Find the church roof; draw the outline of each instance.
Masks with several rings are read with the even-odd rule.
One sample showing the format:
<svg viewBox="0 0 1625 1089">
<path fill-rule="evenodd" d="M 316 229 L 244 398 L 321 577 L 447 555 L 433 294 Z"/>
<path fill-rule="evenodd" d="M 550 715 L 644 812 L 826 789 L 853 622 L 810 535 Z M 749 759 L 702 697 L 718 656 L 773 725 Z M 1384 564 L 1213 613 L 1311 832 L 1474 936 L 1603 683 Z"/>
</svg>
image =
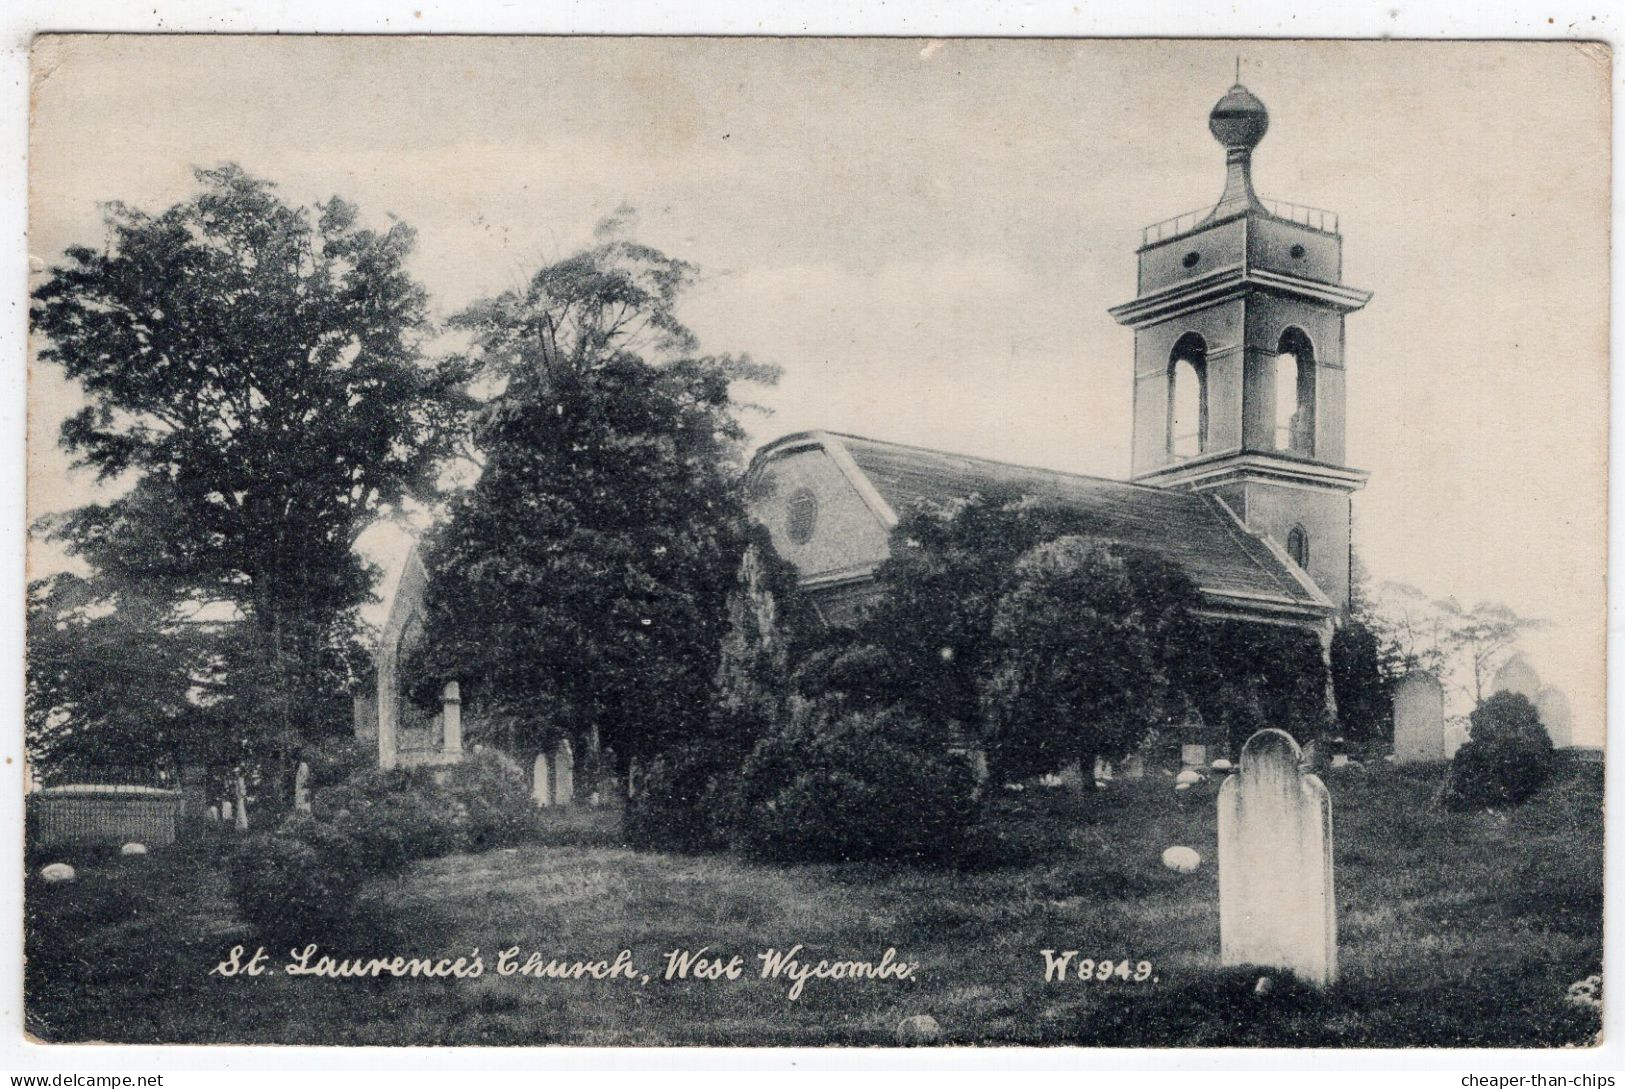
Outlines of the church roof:
<svg viewBox="0 0 1625 1089">
<path fill-rule="evenodd" d="M 1233 607 L 1323 615 L 1331 610 L 1331 603 L 1289 559 L 1261 536 L 1251 533 L 1223 503 L 1209 496 L 1021 465 L 832 432 L 787 436 L 758 453 L 759 460 L 782 448 L 812 440 L 848 458 L 889 510 L 882 512 L 890 524 L 919 501 L 937 503 L 979 495 L 992 498 L 1028 496 L 1056 501 L 1088 514 L 1092 531 L 1102 539 L 1159 553 L 1179 565 L 1207 595 Z"/>
</svg>

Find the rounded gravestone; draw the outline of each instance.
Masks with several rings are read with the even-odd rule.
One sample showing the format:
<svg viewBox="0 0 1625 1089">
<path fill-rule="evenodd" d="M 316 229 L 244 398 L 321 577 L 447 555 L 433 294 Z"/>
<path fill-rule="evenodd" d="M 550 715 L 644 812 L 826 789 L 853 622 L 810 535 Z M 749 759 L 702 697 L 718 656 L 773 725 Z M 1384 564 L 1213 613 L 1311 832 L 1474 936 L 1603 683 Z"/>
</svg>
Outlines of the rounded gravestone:
<svg viewBox="0 0 1625 1089">
<path fill-rule="evenodd" d="M 1200 773 L 1190 769 L 1184 769 L 1175 778 L 1176 784 L 1193 785 L 1202 781 L 1202 777 Z"/>
<path fill-rule="evenodd" d="M 144 856 L 148 853 L 146 845 L 136 842 L 130 842 L 124 844 L 121 849 L 121 855 L 126 856 Z"/>
<path fill-rule="evenodd" d="M 1191 789 L 1192 783 L 1189 782 L 1177 783 L 1174 790 L 1179 791 L 1187 791 Z"/>
<path fill-rule="evenodd" d="M 927 1015 L 916 1015 L 902 1019 L 896 1029 L 896 1039 L 899 1046 L 916 1046 L 940 1042 L 943 1034 L 941 1027 L 934 1017 Z"/>
<path fill-rule="evenodd" d="M 64 863 L 50 863 L 41 868 L 40 873 L 41 879 L 49 884 L 72 882 L 76 879 L 76 871 L 71 865 Z"/>
<path fill-rule="evenodd" d="M 1537 671 L 1520 655 L 1516 655 L 1501 666 L 1495 675 L 1491 688 L 1492 694 L 1503 692 L 1510 692 L 1522 695 L 1533 704 L 1538 699 L 1541 683 Z"/>
<path fill-rule="evenodd" d="M 1565 693 L 1559 688 L 1549 686 L 1541 689 L 1535 702 L 1537 713 L 1555 748 L 1566 748 L 1574 745 L 1573 736 L 1572 710 Z"/>
<path fill-rule="evenodd" d="M 1210 768 L 1215 771 L 1222 771 L 1227 772 L 1232 770 L 1233 766 L 1232 762 L 1224 758 L 1220 758 L 1212 761 Z"/>
<path fill-rule="evenodd" d="M 1201 857 L 1198 852 L 1188 846 L 1173 846 L 1168 848 L 1162 853 L 1161 860 L 1165 867 L 1178 873 L 1186 874 L 1195 872 L 1201 866 Z"/>
</svg>

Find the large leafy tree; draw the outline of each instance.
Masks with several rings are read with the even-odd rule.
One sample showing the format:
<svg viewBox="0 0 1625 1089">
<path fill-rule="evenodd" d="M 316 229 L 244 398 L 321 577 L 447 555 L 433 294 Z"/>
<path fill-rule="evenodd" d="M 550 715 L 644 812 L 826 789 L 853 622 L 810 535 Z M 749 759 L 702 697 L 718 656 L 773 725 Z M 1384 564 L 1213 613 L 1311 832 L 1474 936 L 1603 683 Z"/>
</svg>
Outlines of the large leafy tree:
<svg viewBox="0 0 1625 1089">
<path fill-rule="evenodd" d="M 655 752 L 703 727 L 728 619 L 727 600 L 748 537 L 741 488 L 743 434 L 732 390 L 739 381 L 771 381 L 777 372 L 740 357 L 701 354 L 676 305 L 695 275 L 690 265 L 607 231 L 592 248 L 541 270 L 524 287 L 475 304 L 452 321 L 471 338 L 465 362 L 491 392 L 472 432 L 481 463 L 478 479 L 451 504 L 446 521 L 426 542 L 430 579 L 426 633 L 408 668 L 416 676 L 459 679 L 467 699 L 485 715 L 508 722 L 510 743 L 527 748 L 555 733 L 612 747 L 622 760 Z"/>
<path fill-rule="evenodd" d="M 201 615 L 212 622 L 214 680 L 238 709 L 215 716 L 255 735 L 260 751 L 285 752 L 300 740 L 339 728 L 336 697 L 353 658 L 356 608 L 370 595 L 374 574 L 352 548 L 362 530 L 403 501 L 433 494 L 437 465 L 456 440 L 465 403 L 457 361 L 426 364 L 420 346 L 429 333 L 424 292 L 406 270 L 415 235 L 404 223 L 379 232 L 360 226 L 356 208 L 336 198 L 311 208 L 285 204 L 272 185 L 230 165 L 197 172 L 199 194 L 155 216 L 114 203 L 106 212 L 106 247 L 73 246 L 33 294 L 31 317 L 44 361 L 58 365 L 82 388 L 86 404 L 62 425 L 61 442 L 85 466 L 122 489 L 117 498 L 45 520 L 45 527 L 108 585 L 87 591 L 121 613 L 118 624 L 133 643 L 179 637 Z M 95 669 L 113 649 L 91 641 L 80 668 Z M 82 700 L 69 712 L 97 720 Z"/>
<path fill-rule="evenodd" d="M 1196 587 L 1170 563 L 1156 556 L 1073 535 L 1036 546 L 1014 565 L 1012 584 L 996 605 L 990 632 L 995 649 L 982 676 L 991 762 L 1003 776 L 1016 777 L 1045 773 L 1076 759 L 1088 770 L 1097 756 L 1121 757 L 1185 705 L 1179 685 L 1179 660 L 1196 647 Z"/>
</svg>

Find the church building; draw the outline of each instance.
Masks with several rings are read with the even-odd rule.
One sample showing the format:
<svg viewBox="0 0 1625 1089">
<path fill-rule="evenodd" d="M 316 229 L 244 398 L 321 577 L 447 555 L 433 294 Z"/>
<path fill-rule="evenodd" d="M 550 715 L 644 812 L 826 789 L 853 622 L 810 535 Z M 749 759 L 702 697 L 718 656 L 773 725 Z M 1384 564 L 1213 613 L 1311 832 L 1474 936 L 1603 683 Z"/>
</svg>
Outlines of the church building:
<svg viewBox="0 0 1625 1089">
<path fill-rule="evenodd" d="M 1367 475 L 1345 465 L 1344 318 L 1371 297 L 1341 282 L 1341 244 L 1336 215 L 1315 208 L 1262 200 L 1253 191 L 1250 156 L 1269 128 L 1267 111 L 1257 98 L 1238 83 L 1213 107 L 1208 126 L 1225 151 L 1226 177 L 1218 204 L 1147 227 L 1138 250 L 1137 296 L 1108 312 L 1135 331 L 1132 475 L 1128 482 L 1042 469 L 826 431 L 791 434 L 759 449 L 750 466 L 751 507 L 828 624 L 848 622 L 878 593 L 874 573 L 888 555 L 890 532 L 911 505 L 972 497 L 1030 497 L 1067 504 L 1084 514 L 1099 539 L 1159 553 L 1180 566 L 1200 588 L 1208 615 L 1306 628 L 1327 648 L 1350 591 L 1351 496 Z M 438 715 L 411 708 L 402 697 L 401 667 L 422 626 L 426 574 L 414 547 L 377 647 L 377 698 L 357 701 L 356 736 L 376 744 L 382 767 L 453 764 L 463 758 L 459 687 L 449 682 Z M 568 752 L 537 755 L 537 800 L 569 798 Z"/>
<path fill-rule="evenodd" d="M 1138 251 L 1137 296 L 1108 313 L 1135 331 L 1132 472 L 1129 482 L 1027 467 L 831 432 L 803 432 L 763 446 L 752 462 L 752 508 L 828 623 L 848 621 L 877 593 L 873 574 L 888 555 L 888 534 L 911 504 L 971 497 L 1026 496 L 1067 504 L 1084 513 L 1100 539 L 1163 554 L 1197 582 L 1209 613 L 1313 630 L 1327 647 L 1350 592 L 1351 496 L 1367 475 L 1345 465 L 1344 317 L 1363 306 L 1371 295 L 1341 283 L 1341 238 L 1333 212 L 1258 198 L 1251 179 L 1251 156 L 1270 124 L 1264 104 L 1238 82 L 1212 108 L 1208 127 L 1225 152 L 1226 176 L 1218 204 L 1146 227 Z"/>
</svg>

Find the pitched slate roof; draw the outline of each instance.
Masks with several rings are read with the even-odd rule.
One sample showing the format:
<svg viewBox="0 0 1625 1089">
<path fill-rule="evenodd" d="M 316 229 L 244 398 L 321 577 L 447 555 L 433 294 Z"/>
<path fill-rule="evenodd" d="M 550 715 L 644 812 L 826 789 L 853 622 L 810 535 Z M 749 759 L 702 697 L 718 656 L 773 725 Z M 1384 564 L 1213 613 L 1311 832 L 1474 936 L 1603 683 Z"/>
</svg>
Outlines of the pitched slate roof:
<svg viewBox="0 0 1625 1089">
<path fill-rule="evenodd" d="M 1103 539 L 1160 553 L 1179 565 L 1207 595 L 1220 597 L 1235 605 L 1282 606 L 1295 610 L 1330 611 L 1331 604 L 1287 558 L 1249 530 L 1217 499 L 1203 495 L 1024 466 L 837 433 L 819 433 L 826 446 L 837 442 L 896 517 L 920 501 L 941 502 L 979 494 L 990 498 L 1027 496 L 1060 502 L 1087 514 L 1093 530 Z"/>
</svg>

